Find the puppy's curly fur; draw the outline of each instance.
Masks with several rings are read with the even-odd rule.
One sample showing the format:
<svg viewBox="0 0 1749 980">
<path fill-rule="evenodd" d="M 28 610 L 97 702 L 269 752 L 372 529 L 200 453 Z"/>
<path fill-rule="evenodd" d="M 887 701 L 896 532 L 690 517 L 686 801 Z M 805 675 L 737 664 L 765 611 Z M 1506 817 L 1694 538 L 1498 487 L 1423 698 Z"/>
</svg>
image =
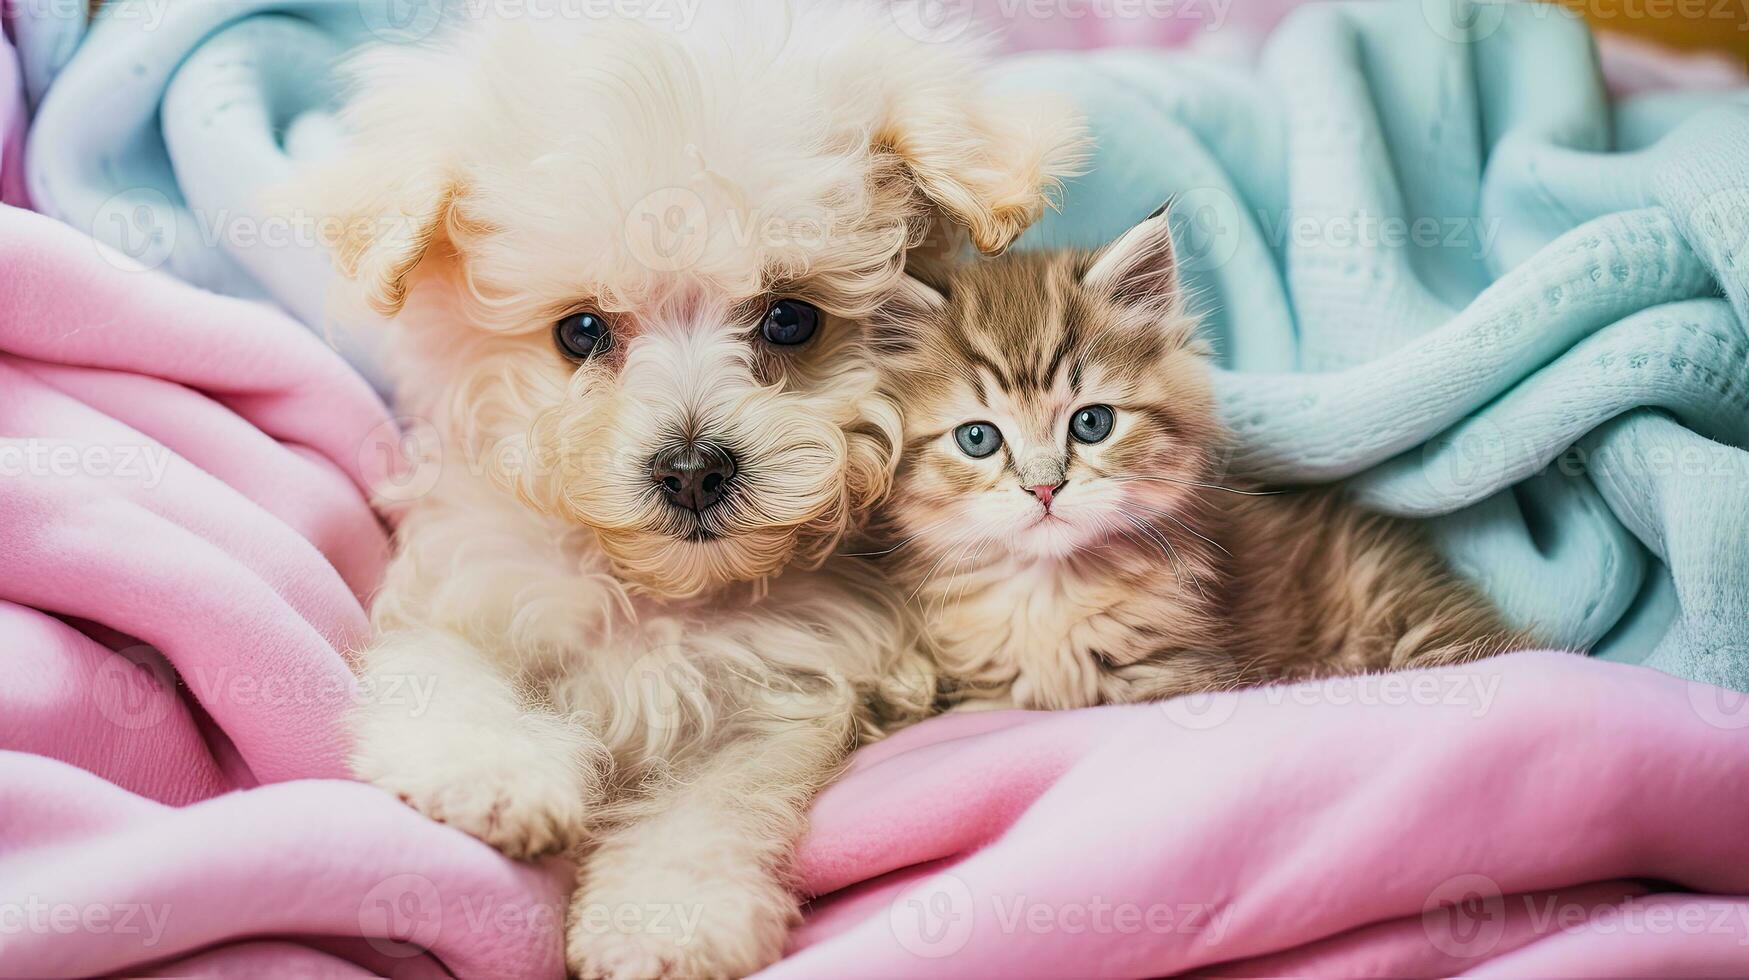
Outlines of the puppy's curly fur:
<svg viewBox="0 0 1749 980">
<path fill-rule="evenodd" d="M 918 40 L 876 5 L 745 0 L 707 4 L 687 31 L 628 21 L 523 20 L 464 25 L 426 46 L 374 50 L 357 62 L 351 150 L 304 181 L 299 192 L 342 225 L 335 261 L 365 304 L 395 321 L 394 370 L 404 411 L 431 423 L 441 450 L 434 486 L 401 515 L 397 555 L 372 608 L 378 639 L 359 659 L 367 678 L 412 674 L 437 679 L 429 708 L 372 702 L 355 716 L 355 773 L 517 857 L 570 848 L 581 868 L 566 945 L 572 971 L 587 976 L 746 974 L 777 957 L 798 904 L 784 878 L 807 803 L 857 740 L 927 711 L 934 683 L 899 600 L 876 568 L 833 551 L 889 487 L 899 440 L 899 413 L 878 388 L 862 325 L 901 281 L 906 255 L 965 236 L 985 252 L 1001 251 L 1039 212 L 1078 144 L 1069 116 L 1036 98 L 1003 98 L 985 88 L 978 42 Z M 729 498 L 711 510 L 709 533 L 664 501 L 652 481 L 651 457 L 676 439 L 732 444 L 741 463 Z M 801 298 L 824 311 L 818 335 L 803 348 L 778 349 L 759 338 L 758 319 L 775 297 Z M 612 328 L 612 347 L 579 366 L 554 347 L 554 322 L 588 308 Z"/>
</svg>

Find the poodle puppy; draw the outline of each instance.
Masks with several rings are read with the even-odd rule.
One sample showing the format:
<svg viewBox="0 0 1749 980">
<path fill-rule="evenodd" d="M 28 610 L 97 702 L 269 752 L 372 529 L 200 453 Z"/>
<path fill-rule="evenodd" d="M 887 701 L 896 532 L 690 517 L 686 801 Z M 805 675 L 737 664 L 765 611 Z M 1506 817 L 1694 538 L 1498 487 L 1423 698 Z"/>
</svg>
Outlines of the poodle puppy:
<svg viewBox="0 0 1749 980">
<path fill-rule="evenodd" d="M 383 698 L 356 711 L 352 763 L 356 775 L 517 858 L 568 851 L 580 868 L 565 941 L 572 971 L 586 976 L 743 975 L 779 957 L 798 904 L 785 875 L 809 802 L 858 741 L 925 714 L 935 689 L 899 597 L 877 569 L 841 546 L 889 486 L 899 448 L 899 410 L 879 393 L 863 326 L 901 282 L 906 256 L 970 243 L 998 253 L 1036 217 L 1079 144 L 1071 117 L 1036 97 L 1003 96 L 986 87 L 981 44 L 914 37 L 883 5 L 732 0 L 705 5 L 685 28 L 630 19 L 506 18 L 458 25 L 427 45 L 382 47 L 357 59 L 348 151 L 306 176 L 298 193 L 336 227 L 335 261 L 354 295 L 390 321 L 401 410 L 427 424 L 439 450 L 399 518 L 396 556 L 371 609 L 377 636 L 357 666 L 374 691 L 412 675 L 435 688 L 425 711 Z"/>
</svg>

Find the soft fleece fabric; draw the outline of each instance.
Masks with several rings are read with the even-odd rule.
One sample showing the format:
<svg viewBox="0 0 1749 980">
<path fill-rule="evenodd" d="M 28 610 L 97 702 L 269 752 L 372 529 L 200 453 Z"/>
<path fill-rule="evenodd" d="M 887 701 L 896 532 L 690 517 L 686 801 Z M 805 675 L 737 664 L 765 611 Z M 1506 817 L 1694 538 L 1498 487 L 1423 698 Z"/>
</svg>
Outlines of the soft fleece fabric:
<svg viewBox="0 0 1749 980">
<path fill-rule="evenodd" d="M 378 790 L 346 781 L 339 719 L 359 693 L 343 655 L 368 634 L 361 598 L 374 586 L 387 555 L 386 536 L 362 489 L 394 457 L 393 423 L 366 383 L 297 323 L 262 306 L 201 291 L 133 262 L 50 218 L 0 205 L 0 628 L 6 682 L 0 685 L 0 976 L 77 976 L 132 969 L 208 947 L 199 973 L 268 959 L 284 968 L 350 960 L 378 969 L 451 970 L 473 976 L 540 976 L 558 973 L 557 927 L 564 873 L 508 862 L 480 842 L 427 821 Z M 369 938 L 308 948 L 228 944 L 261 936 Z"/>
<path fill-rule="evenodd" d="M 1245 692 L 1192 701 L 1072 712 L 947 716 L 862 751 L 848 776 L 820 797 L 800 863 L 804 884 L 818 899 L 787 960 L 765 972 L 766 978 L 1151 977 L 1191 972 L 1227 976 L 1734 976 L 1749 968 L 1749 738 L 1749 704 L 1649 670 L 1565 654 L 1521 653 L 1451 670 Z"/>
</svg>

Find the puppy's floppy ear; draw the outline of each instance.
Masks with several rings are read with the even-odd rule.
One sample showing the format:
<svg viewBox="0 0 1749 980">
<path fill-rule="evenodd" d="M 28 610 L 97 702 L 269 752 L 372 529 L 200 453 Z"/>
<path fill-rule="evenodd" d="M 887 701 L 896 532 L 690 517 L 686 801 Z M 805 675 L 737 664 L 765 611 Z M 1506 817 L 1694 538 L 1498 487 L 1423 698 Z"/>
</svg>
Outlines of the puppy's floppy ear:
<svg viewBox="0 0 1749 980">
<path fill-rule="evenodd" d="M 974 245 L 986 255 L 1001 254 L 1053 202 L 1062 178 L 1076 174 L 1081 154 L 1080 126 L 1072 113 L 1028 100 L 1011 100 L 973 93 L 946 100 L 901 101 L 876 139 L 898 155 L 921 193 L 947 218 L 965 227 Z"/>
<path fill-rule="evenodd" d="M 339 234 L 334 243 L 334 261 L 338 271 L 357 285 L 370 308 L 386 318 L 398 314 L 406 299 L 409 279 L 436 242 L 443 241 L 461 185 L 454 177 L 437 169 L 386 174 L 368 155 L 359 155 L 327 169 L 323 179 L 334 182 L 329 195 L 337 209 L 329 213 L 339 224 Z"/>
<path fill-rule="evenodd" d="M 1158 314 L 1176 312 L 1181 300 L 1177 262 L 1169 225 L 1169 202 L 1156 210 L 1143 221 L 1095 254 L 1089 267 L 1082 277 L 1082 284 L 1088 289 L 1105 294 L 1120 303 Z"/>
<path fill-rule="evenodd" d="M 912 275 L 903 275 L 895 292 L 868 319 L 870 344 L 877 353 L 889 355 L 905 355 L 918 350 L 919 338 L 946 309 L 947 299 L 941 292 Z"/>
<path fill-rule="evenodd" d="M 1084 126 L 1071 105 L 1046 93 L 1000 93 L 988 87 L 985 45 L 977 42 L 911 42 L 887 64 L 871 67 L 870 79 L 887 79 L 886 106 L 873 136 L 874 148 L 894 153 L 920 193 L 943 218 L 964 227 L 978 250 L 991 255 L 1002 253 L 1056 199 L 1062 179 L 1081 173 L 1087 146 Z"/>
<path fill-rule="evenodd" d="M 331 249 L 335 269 L 356 285 L 363 301 L 382 317 L 394 317 L 406 300 L 411 276 L 437 244 L 449 238 L 455 225 L 455 208 L 463 190 L 459 167 L 448 157 L 455 145 L 454 95 L 442 86 L 444 64 L 434 53 L 384 44 L 356 55 L 344 68 L 361 91 L 341 115 L 351 135 L 349 145 L 335 157 L 306 167 L 274 195 L 282 202 L 316 214 L 321 221 L 323 243 Z"/>
</svg>

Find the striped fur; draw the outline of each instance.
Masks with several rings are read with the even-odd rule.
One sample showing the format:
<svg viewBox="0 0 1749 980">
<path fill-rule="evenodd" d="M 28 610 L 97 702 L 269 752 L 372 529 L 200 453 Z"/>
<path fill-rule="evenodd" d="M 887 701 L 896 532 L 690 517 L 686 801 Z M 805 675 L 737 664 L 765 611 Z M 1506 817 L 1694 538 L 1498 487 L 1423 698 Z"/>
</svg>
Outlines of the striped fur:
<svg viewBox="0 0 1749 980">
<path fill-rule="evenodd" d="M 904 446 L 897 481 L 882 521 L 892 561 L 922 616 L 953 700 L 982 699 L 1048 709 L 1143 700 L 1292 679 L 1460 662 L 1528 644 L 1476 589 L 1450 572 L 1413 525 L 1358 510 L 1329 488 L 1266 493 L 1226 480 L 1206 358 L 1176 283 L 1166 218 L 1158 214 L 1100 253 L 1031 253 L 935 269 L 909 285 L 880 326 L 888 361 L 884 384 L 904 413 Z M 1112 407 L 1116 422 L 1108 438 L 1090 445 L 1070 437 L 1070 418 L 1092 404 Z M 1004 443 L 988 458 L 974 459 L 957 446 L 954 429 L 974 421 L 1000 429 Z M 1048 508 L 1027 487 L 1060 484 Z"/>
</svg>

